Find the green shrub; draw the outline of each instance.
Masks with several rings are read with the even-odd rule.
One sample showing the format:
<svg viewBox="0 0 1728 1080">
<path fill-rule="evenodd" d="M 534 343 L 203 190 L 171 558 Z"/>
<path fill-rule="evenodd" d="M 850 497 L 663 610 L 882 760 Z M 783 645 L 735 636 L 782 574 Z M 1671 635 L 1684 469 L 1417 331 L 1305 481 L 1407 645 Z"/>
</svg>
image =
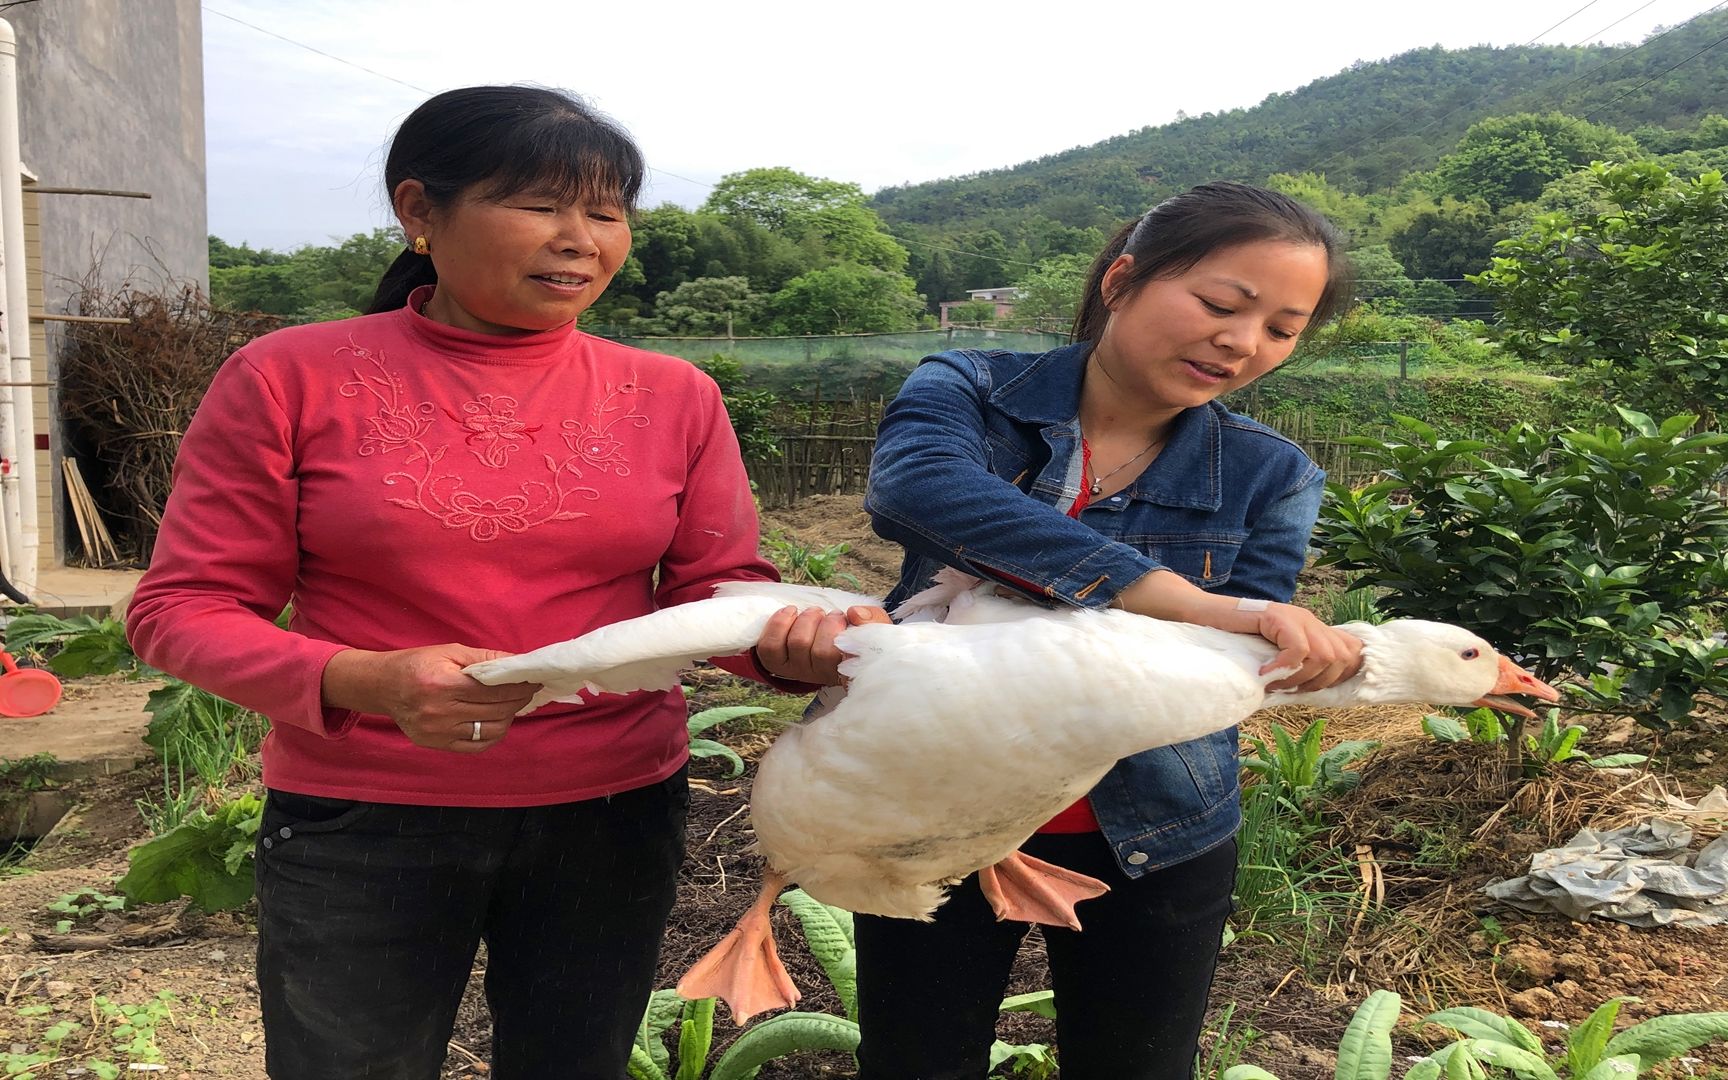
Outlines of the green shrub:
<svg viewBox="0 0 1728 1080">
<path fill-rule="evenodd" d="M 1728 694 L 1728 648 L 1708 638 L 1699 616 L 1728 597 L 1728 509 L 1716 491 L 1726 434 L 1688 434 L 1697 418 L 1683 415 L 1659 424 L 1643 414 L 1621 409 L 1626 427 L 1547 433 L 1523 423 L 1480 441 L 1447 441 L 1426 423 L 1398 416 L 1403 441 L 1351 438 L 1380 469 L 1380 480 L 1357 491 L 1332 484 L 1317 527 L 1322 564 L 1357 571 L 1383 592 L 1377 604 L 1390 615 L 1439 619 L 1467 626 L 1550 682 L 1572 675 L 1593 708 L 1629 714 L 1646 726 L 1661 728 L 1689 721 L 1698 696 Z"/>
</svg>

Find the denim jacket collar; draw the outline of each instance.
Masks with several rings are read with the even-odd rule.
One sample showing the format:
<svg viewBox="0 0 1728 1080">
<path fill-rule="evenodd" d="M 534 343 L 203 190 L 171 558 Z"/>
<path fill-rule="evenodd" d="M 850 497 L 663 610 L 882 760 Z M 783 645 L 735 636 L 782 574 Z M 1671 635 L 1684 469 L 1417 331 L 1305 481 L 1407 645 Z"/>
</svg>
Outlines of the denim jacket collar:
<svg viewBox="0 0 1728 1080">
<path fill-rule="evenodd" d="M 1123 495 L 1161 505 L 1213 511 L 1221 507 L 1222 406 L 1212 403 L 1178 414 L 1168 441 L 1151 466 L 1123 490 Z M 1083 373 L 1093 343 L 1081 342 L 1044 353 L 990 394 L 990 404 L 1020 422 L 1040 425 L 1053 452 L 1065 442 L 1071 455 L 1079 439 L 1078 411 Z"/>
</svg>

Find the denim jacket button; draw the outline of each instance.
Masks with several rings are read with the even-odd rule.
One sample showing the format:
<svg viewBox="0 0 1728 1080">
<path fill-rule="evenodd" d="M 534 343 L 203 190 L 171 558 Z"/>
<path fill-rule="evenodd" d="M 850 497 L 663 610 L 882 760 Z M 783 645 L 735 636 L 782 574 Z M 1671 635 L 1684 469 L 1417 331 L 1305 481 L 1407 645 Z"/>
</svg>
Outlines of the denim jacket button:
<svg viewBox="0 0 1728 1080">
<path fill-rule="evenodd" d="M 1149 861 L 1149 856 L 1143 852 L 1134 852 L 1126 856 L 1126 862 L 1132 865 L 1138 866 L 1144 864 Z"/>
<path fill-rule="evenodd" d="M 292 832 L 290 828 L 286 826 L 279 828 L 279 836 L 283 839 L 288 839 L 292 836 Z"/>
<path fill-rule="evenodd" d="M 265 837 L 262 841 L 262 846 L 267 850 L 272 848 L 274 843 L 273 839 L 269 837 Z"/>
</svg>

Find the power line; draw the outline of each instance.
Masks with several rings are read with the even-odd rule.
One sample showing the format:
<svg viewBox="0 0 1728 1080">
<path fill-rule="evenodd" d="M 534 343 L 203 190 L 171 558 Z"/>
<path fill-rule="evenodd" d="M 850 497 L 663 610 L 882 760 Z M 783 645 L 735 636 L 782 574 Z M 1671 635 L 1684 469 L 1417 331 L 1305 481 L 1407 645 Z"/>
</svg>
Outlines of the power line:
<svg viewBox="0 0 1728 1080">
<path fill-rule="evenodd" d="M 896 240 L 901 243 L 933 250 L 962 255 L 1010 265 L 1035 268 L 1041 264 L 1012 259 L 932 244 L 923 241 L 910 239 L 894 234 L 890 234 Z"/>
<path fill-rule="evenodd" d="M 203 4 L 203 10 L 268 36 L 336 62 L 429 96 L 436 92 L 384 73 L 276 32 Z M 646 166 L 650 172 L 670 177 L 711 189 L 714 185 L 650 166 Z M 16 3 L 28 3 L 36 0 L 14 0 L 14 4 L 7 4 L 3 6 L 12 6 Z"/>
<path fill-rule="evenodd" d="M 336 62 L 425 94 L 432 94 L 432 91 L 346 59 L 254 24 L 211 7 L 206 3 L 202 9 L 213 14 Z"/>
<path fill-rule="evenodd" d="M 1557 105 L 1563 103 L 1566 91 L 1606 68 L 1640 51 L 1672 33 L 1728 5 L 1719 3 L 1664 31 L 1590 68 L 1551 91 L 1546 88 L 1537 88 L 1515 95 L 1504 102 L 1506 106 L 1522 103 L 1538 95 L 1551 95 Z M 1485 92 L 1409 133 L 1418 134 L 1486 96 Z M 1653 4 L 1657 0 L 1648 0 L 1644 4 L 1607 26 L 1593 33 L 1590 37 L 1596 37 Z M 1370 187 L 1393 170 L 1390 166 L 1376 171 L 1361 180 L 1365 187 Z M 1591 39 L 1587 38 L 1571 46 L 1576 47 Z"/>
<path fill-rule="evenodd" d="M 1561 85 L 1553 93 L 1557 96 L 1607 67 L 1623 60 L 1723 6 L 1718 4 L 1600 63 Z M 1331 154 L 1309 170 L 1315 171 L 1399 125 L 1406 117 L 1399 117 L 1359 140 Z M 1415 135 L 1434 127 L 1460 111 L 1476 104 L 1488 97 L 1494 91 L 1485 90 L 1405 134 Z M 1576 48 L 1604 33 L 1654 4 L 1657 0 L 1647 0 L 1643 4 L 1570 46 Z M 1513 96 L 1505 101 L 1507 105 L 1522 102 L 1536 95 L 1551 93 L 1547 88 L 1536 88 Z M 1376 171 L 1362 180 L 1363 184 L 1369 187 L 1391 171 L 1391 166 Z M 1548 31 L 1519 47 L 1527 48 Z M 1592 5 L 1587 5 L 1575 12 L 1574 16 Z M 1554 25 L 1561 25 L 1573 16 Z"/>
<path fill-rule="evenodd" d="M 1650 83 L 1662 77 L 1706 52 L 1710 51 L 1728 40 L 1728 34 L 1696 51 L 1680 61 L 1623 92 L 1607 102 L 1591 113 L 1584 116 L 1587 120 Z"/>
<path fill-rule="evenodd" d="M 1397 127 L 1406 120 L 1406 116 L 1399 116 L 1360 139 L 1335 152 L 1304 171 L 1320 172 L 1334 159 L 1352 151 L 1360 146 Z M 1520 48 L 1527 48 L 1556 27 L 1563 24 L 1593 5 L 1598 0 L 1590 0 L 1588 2 L 1560 21 L 1524 43 Z M 1442 115 L 1439 119 L 1444 119 L 1460 109 L 1479 101 L 1490 92 L 1485 91 Z"/>
</svg>

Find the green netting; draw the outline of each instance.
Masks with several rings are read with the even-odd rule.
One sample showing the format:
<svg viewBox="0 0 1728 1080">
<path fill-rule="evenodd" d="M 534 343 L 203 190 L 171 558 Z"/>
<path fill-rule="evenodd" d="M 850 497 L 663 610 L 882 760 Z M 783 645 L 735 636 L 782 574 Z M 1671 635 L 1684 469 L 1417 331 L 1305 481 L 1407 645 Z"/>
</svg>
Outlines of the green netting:
<svg viewBox="0 0 1728 1080">
<path fill-rule="evenodd" d="M 748 387 L 792 400 L 861 401 L 892 398 L 916 363 L 926 355 L 952 348 L 1000 349 L 1023 352 L 1041 352 L 1067 343 L 1067 335 L 1038 331 L 955 328 L 886 334 L 748 338 L 702 337 L 617 337 L 621 343 L 700 362 L 721 354 L 740 361 Z M 1444 355 L 1428 342 L 1323 343 L 1306 349 L 1293 358 L 1286 371 L 1311 375 L 1336 372 L 1359 376 L 1378 375 L 1389 379 L 1414 378 L 1434 370 Z"/>
<path fill-rule="evenodd" d="M 698 361 L 719 354 L 731 355 L 745 364 L 798 364 L 826 360 L 899 360 L 915 362 L 926 355 L 954 348 L 1002 349 L 1025 352 L 1042 352 L 1066 343 L 1068 336 L 1049 332 L 956 328 L 952 329 L 873 334 L 751 338 L 701 337 L 621 337 L 614 339 L 632 346 Z"/>
<path fill-rule="evenodd" d="M 978 348 L 1040 353 L 1067 343 L 1067 336 L 1049 332 L 956 328 L 952 329 L 876 334 L 751 338 L 699 337 L 618 337 L 621 343 L 699 362 L 721 354 L 740 361 L 749 388 L 770 391 L 782 398 L 808 400 L 867 400 L 893 397 L 909 372 L 925 356 L 952 348 Z"/>
</svg>

